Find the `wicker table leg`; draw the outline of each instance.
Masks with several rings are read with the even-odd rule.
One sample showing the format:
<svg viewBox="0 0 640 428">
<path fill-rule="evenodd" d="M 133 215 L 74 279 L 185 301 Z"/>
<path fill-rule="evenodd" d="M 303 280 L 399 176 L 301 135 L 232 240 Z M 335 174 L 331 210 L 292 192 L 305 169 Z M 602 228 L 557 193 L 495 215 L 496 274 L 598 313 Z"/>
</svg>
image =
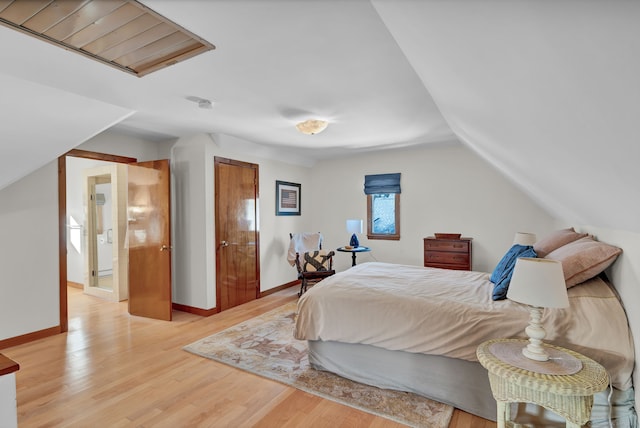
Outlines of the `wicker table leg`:
<svg viewBox="0 0 640 428">
<path fill-rule="evenodd" d="M 506 401 L 497 400 L 497 428 L 506 428 L 506 421 L 510 418 L 509 411 L 509 403 Z"/>
</svg>

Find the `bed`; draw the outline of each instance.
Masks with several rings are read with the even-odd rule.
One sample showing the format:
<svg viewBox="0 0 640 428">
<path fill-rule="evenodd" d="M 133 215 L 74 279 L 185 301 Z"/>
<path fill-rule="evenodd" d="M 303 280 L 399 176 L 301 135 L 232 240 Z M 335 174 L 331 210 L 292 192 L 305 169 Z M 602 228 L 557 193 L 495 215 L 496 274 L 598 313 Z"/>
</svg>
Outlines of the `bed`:
<svg viewBox="0 0 640 428">
<path fill-rule="evenodd" d="M 486 371 L 477 361 L 475 352 L 478 345 L 486 340 L 502 337 L 526 337 L 524 330 L 528 322 L 529 312 L 527 306 L 508 300 L 492 300 L 495 286 L 488 273 L 371 262 L 358 265 L 322 281 L 300 298 L 294 334 L 297 339 L 308 340 L 310 364 L 316 369 L 330 371 L 347 378 L 384 388 L 414 392 L 491 420 L 496 420 L 496 404 L 492 397 Z M 617 426 L 637 426 L 631 377 L 634 365 L 633 343 L 624 310 L 612 286 L 599 275 L 568 289 L 570 308 L 544 311 L 543 322 L 548 332 L 545 341 L 578 351 L 601 363 L 607 370 L 611 379 L 610 390 L 596 395 L 592 416 L 592 426 L 609 426 L 609 413 Z M 554 420 L 553 415 L 530 412 L 525 405 L 512 410 L 519 420 L 540 426 L 543 420 Z"/>
</svg>

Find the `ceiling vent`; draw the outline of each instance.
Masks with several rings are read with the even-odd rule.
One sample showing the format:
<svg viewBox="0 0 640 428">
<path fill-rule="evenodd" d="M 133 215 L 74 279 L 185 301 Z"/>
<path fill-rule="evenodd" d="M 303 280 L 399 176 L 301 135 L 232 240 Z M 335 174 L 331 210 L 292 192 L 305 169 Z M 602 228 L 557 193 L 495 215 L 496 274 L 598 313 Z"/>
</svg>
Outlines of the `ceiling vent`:
<svg viewBox="0 0 640 428">
<path fill-rule="evenodd" d="M 136 1 L 132 0 L 18 0 L 8 1 L 0 1 L 0 24 L 10 27 L 84 55 L 140 77 L 215 48 L 212 44 L 200 38 Z"/>
</svg>

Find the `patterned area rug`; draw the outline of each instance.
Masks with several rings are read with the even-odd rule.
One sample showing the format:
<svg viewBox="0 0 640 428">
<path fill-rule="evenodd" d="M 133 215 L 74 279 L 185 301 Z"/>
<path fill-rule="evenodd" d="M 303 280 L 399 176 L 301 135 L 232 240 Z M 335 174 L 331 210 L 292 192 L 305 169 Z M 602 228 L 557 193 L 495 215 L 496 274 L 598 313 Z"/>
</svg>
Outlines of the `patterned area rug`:
<svg viewBox="0 0 640 428">
<path fill-rule="evenodd" d="M 292 336 L 297 302 L 291 302 L 278 308 L 184 347 L 186 351 L 239 368 L 264 377 L 281 382 L 307 392 L 380 416 L 411 426 L 418 427 L 444 428 L 448 427 L 453 411 L 453 407 L 427 399 L 416 394 L 382 389 L 358 383 L 327 372 L 314 370 L 309 366 L 306 341 L 297 340 Z"/>
</svg>

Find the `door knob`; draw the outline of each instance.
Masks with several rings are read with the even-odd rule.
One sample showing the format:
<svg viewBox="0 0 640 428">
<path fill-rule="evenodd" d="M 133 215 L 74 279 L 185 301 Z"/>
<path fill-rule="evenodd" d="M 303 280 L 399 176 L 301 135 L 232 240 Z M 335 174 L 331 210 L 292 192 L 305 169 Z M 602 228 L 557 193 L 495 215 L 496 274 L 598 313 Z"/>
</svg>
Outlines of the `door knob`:
<svg viewBox="0 0 640 428">
<path fill-rule="evenodd" d="M 160 249 L 160 251 L 167 251 L 171 250 L 171 247 L 166 245 L 162 245 Z"/>
<path fill-rule="evenodd" d="M 223 240 L 222 242 L 221 240 L 221 245 L 222 247 L 226 247 L 230 244 L 228 242 Z"/>
</svg>

